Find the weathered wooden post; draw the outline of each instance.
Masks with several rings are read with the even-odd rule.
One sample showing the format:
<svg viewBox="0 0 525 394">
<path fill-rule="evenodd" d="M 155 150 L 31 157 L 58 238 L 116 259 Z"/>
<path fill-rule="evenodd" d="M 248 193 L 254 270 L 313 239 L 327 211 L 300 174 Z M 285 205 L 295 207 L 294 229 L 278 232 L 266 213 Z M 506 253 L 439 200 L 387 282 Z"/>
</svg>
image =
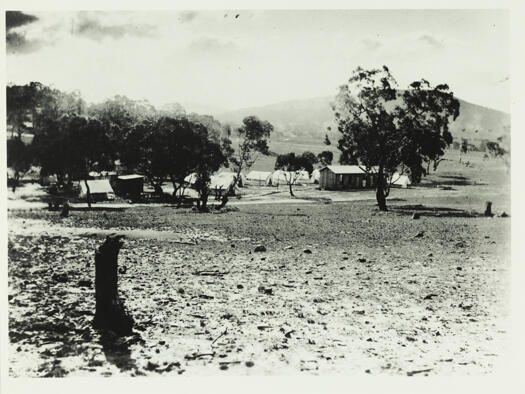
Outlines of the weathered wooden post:
<svg viewBox="0 0 525 394">
<path fill-rule="evenodd" d="M 61 212 L 60 216 L 63 217 L 68 217 L 70 208 L 68 200 L 66 199 L 64 202 Z"/>
<path fill-rule="evenodd" d="M 120 336 L 131 335 L 134 322 L 132 317 L 126 310 L 123 302 L 118 297 L 118 254 L 123 244 L 122 235 L 108 235 L 104 243 L 98 249 L 95 254 L 95 287 L 96 309 L 93 324 L 95 328 L 111 330 Z"/>
<path fill-rule="evenodd" d="M 493 215 L 491 211 L 492 202 L 488 201 L 486 203 L 485 213 L 484 211 L 484 216 L 490 217 L 494 216 Z"/>
</svg>

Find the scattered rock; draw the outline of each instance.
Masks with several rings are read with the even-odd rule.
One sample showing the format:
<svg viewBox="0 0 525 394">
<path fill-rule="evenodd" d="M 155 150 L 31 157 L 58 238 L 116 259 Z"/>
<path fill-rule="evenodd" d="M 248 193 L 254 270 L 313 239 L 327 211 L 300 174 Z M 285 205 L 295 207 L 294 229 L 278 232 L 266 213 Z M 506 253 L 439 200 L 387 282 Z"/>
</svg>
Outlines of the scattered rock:
<svg viewBox="0 0 525 394">
<path fill-rule="evenodd" d="M 62 283 L 64 283 L 68 281 L 68 275 L 65 273 L 55 273 L 52 275 L 52 279 L 55 281 Z"/>
<path fill-rule="evenodd" d="M 499 215 L 497 216 L 504 218 L 510 216 L 505 212 L 503 212 Z"/>
<path fill-rule="evenodd" d="M 434 297 L 437 297 L 437 294 L 429 294 L 423 298 L 425 299 L 423 300 L 430 300 Z"/>
<path fill-rule="evenodd" d="M 237 287 L 237 289 L 242 289 L 245 287 L 241 284 L 238 284 Z"/>
<path fill-rule="evenodd" d="M 121 274 L 126 274 L 127 270 L 127 267 L 126 266 L 122 266 L 118 268 L 118 272 Z"/>
<path fill-rule="evenodd" d="M 420 219 L 420 214 L 416 212 L 413 212 L 412 217 L 412 219 Z"/>
<path fill-rule="evenodd" d="M 421 231 L 417 233 L 414 237 L 415 238 L 422 238 L 424 235 L 424 231 Z"/>
<path fill-rule="evenodd" d="M 182 288 L 178 288 L 177 293 L 180 294 L 184 294 L 185 292 L 186 291 Z"/>
<path fill-rule="evenodd" d="M 407 376 L 412 376 L 416 374 L 429 372 L 433 370 L 431 368 L 429 369 L 419 370 L 411 371 L 407 372 Z"/>
<path fill-rule="evenodd" d="M 264 245 L 261 245 L 257 246 L 254 250 L 254 252 L 266 252 L 267 250 L 265 246 Z"/>
<path fill-rule="evenodd" d="M 149 371 L 153 371 L 157 369 L 159 366 L 158 364 L 150 361 L 149 360 L 145 368 L 145 369 Z"/>
<path fill-rule="evenodd" d="M 86 287 L 90 288 L 92 285 L 92 281 L 88 279 L 84 279 L 86 280 L 81 280 L 77 282 L 78 286 L 82 287 Z"/>
<path fill-rule="evenodd" d="M 305 249 L 303 252 L 306 254 L 310 254 L 313 252 L 309 249 Z"/>
<path fill-rule="evenodd" d="M 360 258 L 359 257 L 358 262 L 364 263 L 367 262 L 367 259 L 365 258 Z"/>
<path fill-rule="evenodd" d="M 456 269 L 459 271 L 463 270 L 461 269 L 463 268 L 458 266 Z"/>
<path fill-rule="evenodd" d="M 254 362 L 252 361 L 247 361 L 246 360 L 245 365 L 250 368 L 254 366 Z"/>
</svg>

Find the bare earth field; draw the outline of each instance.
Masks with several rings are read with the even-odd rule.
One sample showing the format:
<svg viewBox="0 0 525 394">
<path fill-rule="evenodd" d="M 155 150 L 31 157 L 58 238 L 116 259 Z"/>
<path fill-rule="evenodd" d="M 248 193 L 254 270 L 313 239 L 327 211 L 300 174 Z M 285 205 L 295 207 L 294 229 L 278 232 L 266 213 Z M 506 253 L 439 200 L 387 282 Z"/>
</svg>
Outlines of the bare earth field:
<svg viewBox="0 0 525 394">
<path fill-rule="evenodd" d="M 247 188 L 242 199 L 225 212 L 204 214 L 168 206 L 131 206 L 123 210 L 72 211 L 70 218 L 60 220 L 58 213 L 40 209 L 13 209 L 9 211 L 9 359 L 11 376 L 107 376 L 312 374 L 475 375 L 491 373 L 499 366 L 506 347 L 510 276 L 510 218 L 486 218 L 473 213 L 482 211 L 484 200 L 493 200 L 493 212 L 510 211 L 508 175 L 500 162 L 477 160 L 470 168 L 458 164 L 457 157 L 450 156 L 437 173 L 413 189 L 392 191 L 387 214 L 376 211 L 373 191 L 323 193 L 311 185 L 296 189 L 298 197 L 331 197 L 332 204 L 309 200 L 275 203 L 287 198 L 285 188 L 262 199 L 263 189 Z M 136 321 L 134 335 L 116 340 L 91 328 L 94 311 L 94 251 L 111 231 L 127 235 L 119 260 L 119 283 L 121 295 Z M 422 214 L 419 220 L 410 219 L 414 210 Z M 258 245 L 265 245 L 266 251 L 254 252 Z"/>
</svg>

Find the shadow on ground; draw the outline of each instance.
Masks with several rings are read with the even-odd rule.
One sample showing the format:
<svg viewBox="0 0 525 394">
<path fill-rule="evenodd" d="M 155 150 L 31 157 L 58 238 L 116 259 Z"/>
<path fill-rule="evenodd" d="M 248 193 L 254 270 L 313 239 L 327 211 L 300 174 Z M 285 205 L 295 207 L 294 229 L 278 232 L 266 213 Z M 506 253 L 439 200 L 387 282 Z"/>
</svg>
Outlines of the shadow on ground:
<svg viewBox="0 0 525 394">
<path fill-rule="evenodd" d="M 464 217 L 468 218 L 483 217 L 485 216 L 483 214 L 475 211 L 468 211 L 460 209 L 451 208 L 447 207 L 430 207 L 420 204 L 414 205 L 406 205 L 394 206 L 390 207 L 391 211 L 398 213 L 400 215 L 411 215 L 417 212 L 421 216 L 444 217 Z"/>
</svg>

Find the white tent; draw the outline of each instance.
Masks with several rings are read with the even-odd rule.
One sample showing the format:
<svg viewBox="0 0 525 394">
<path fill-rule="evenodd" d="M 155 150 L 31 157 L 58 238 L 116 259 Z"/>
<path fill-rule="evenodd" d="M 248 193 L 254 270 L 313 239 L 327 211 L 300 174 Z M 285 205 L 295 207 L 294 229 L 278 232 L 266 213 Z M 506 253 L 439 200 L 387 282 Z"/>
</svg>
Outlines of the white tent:
<svg viewBox="0 0 525 394">
<path fill-rule="evenodd" d="M 228 172 L 224 171 L 216 175 L 218 177 L 231 179 L 233 181 L 236 175 L 236 173 L 232 172 Z M 246 177 L 245 175 L 241 173 L 236 186 L 241 187 L 242 187 L 245 185 L 246 181 Z"/>
<path fill-rule="evenodd" d="M 275 186 L 279 186 L 281 184 L 287 184 L 291 180 L 295 180 L 295 184 L 309 183 L 310 179 L 307 171 L 297 171 L 299 172 L 277 170 L 272 173 L 271 178 L 271 185 Z"/>
<path fill-rule="evenodd" d="M 406 175 L 402 175 L 398 173 L 395 173 L 392 178 L 392 184 L 399 187 L 404 188 L 406 189 L 411 183 L 410 178 Z"/>
<path fill-rule="evenodd" d="M 196 173 L 192 173 L 184 178 L 184 181 L 190 184 L 191 185 L 195 184 L 197 179 L 197 175 Z"/>
<path fill-rule="evenodd" d="M 235 173 L 224 172 L 219 174 L 211 176 L 210 179 L 210 186 L 209 184 L 211 190 L 221 190 L 225 191 L 229 189 L 229 187 L 233 184 L 235 177 Z M 191 187 L 195 184 L 197 180 L 197 173 L 193 173 L 189 175 L 184 179 Z M 238 183 L 234 190 L 234 193 L 238 187 Z M 241 177 L 241 183 L 242 181 L 242 175 Z"/>
<path fill-rule="evenodd" d="M 311 181 L 314 183 L 319 183 L 320 177 L 320 170 L 318 169 L 314 169 L 311 175 Z"/>
<path fill-rule="evenodd" d="M 93 199 L 108 200 L 114 200 L 115 196 L 114 192 L 109 182 L 109 180 L 105 179 L 99 180 L 87 180 L 88 186 L 89 186 L 90 194 Z M 81 192 L 80 195 L 81 198 L 87 198 L 87 190 L 86 185 L 84 181 L 80 181 Z"/>
<path fill-rule="evenodd" d="M 250 171 L 246 176 L 246 180 L 252 184 L 263 185 L 269 185 L 271 181 L 271 177 L 272 173 L 268 171 Z"/>
</svg>

